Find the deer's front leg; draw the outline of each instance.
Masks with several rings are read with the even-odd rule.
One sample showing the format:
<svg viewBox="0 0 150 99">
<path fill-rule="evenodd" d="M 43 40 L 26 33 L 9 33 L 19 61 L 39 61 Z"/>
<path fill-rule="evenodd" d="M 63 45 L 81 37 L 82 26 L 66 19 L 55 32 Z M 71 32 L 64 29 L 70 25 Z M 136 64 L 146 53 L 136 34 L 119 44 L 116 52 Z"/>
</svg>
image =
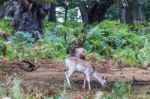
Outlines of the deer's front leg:
<svg viewBox="0 0 150 99">
<path fill-rule="evenodd" d="M 69 70 L 65 72 L 66 77 L 67 81 L 67 82 L 71 88 L 70 80 L 69 79 L 71 75 L 72 75 L 75 70 L 74 68 L 70 68 Z"/>
<path fill-rule="evenodd" d="M 71 88 L 71 86 L 70 81 L 68 75 L 68 70 L 67 72 L 66 70 L 65 75 L 67 82 Z"/>
</svg>

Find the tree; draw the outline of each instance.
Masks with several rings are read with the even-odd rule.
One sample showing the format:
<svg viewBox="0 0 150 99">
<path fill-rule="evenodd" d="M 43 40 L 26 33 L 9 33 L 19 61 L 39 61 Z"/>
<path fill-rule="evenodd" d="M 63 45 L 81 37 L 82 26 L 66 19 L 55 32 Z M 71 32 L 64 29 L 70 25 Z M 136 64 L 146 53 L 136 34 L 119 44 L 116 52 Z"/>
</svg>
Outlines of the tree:
<svg viewBox="0 0 150 99">
<path fill-rule="evenodd" d="M 48 18 L 49 22 L 50 21 L 56 22 L 56 4 L 55 3 L 51 3 L 51 7 L 49 11 Z"/>
<path fill-rule="evenodd" d="M 91 24 L 95 22 L 99 22 L 103 20 L 105 18 L 105 14 L 108 8 L 111 6 L 112 2 L 109 1 L 111 0 L 107 0 L 95 1 L 97 0 L 92 1 L 90 0 L 90 3 L 86 4 L 88 3 L 84 1 L 80 1 L 80 2 L 79 6 L 83 22 L 86 24 Z"/>
<path fill-rule="evenodd" d="M 43 3 L 44 4 L 39 4 L 36 2 L 32 0 L 11 0 L 9 4 L 6 6 L 4 12 L 5 10 L 5 15 L 8 15 L 9 13 L 13 13 L 11 14 L 13 18 L 13 26 L 15 31 L 23 31 L 32 33 L 36 31 L 42 34 L 43 33 L 42 30 L 42 20 L 43 20 L 45 15 L 46 15 L 48 9 L 49 11 L 50 7 L 50 6 Z"/>
<path fill-rule="evenodd" d="M 142 13 L 141 6 L 140 2 L 137 0 L 122 0 L 124 1 L 121 6 L 121 15 L 120 13 L 121 17 L 120 15 L 120 20 L 122 23 L 133 24 L 138 23 L 142 23 L 143 21 L 143 17 Z"/>
<path fill-rule="evenodd" d="M 85 1 L 80 1 L 79 7 L 80 9 L 83 21 L 86 24 L 91 24 L 95 22 L 99 22 L 103 20 L 104 18 L 105 20 L 105 15 L 107 11 L 107 9 L 111 7 L 112 5 L 117 4 L 120 8 L 120 21 L 123 23 L 131 24 L 138 23 L 142 23 L 143 21 L 143 16 L 141 8 L 142 8 L 142 4 L 148 0 L 87 0 Z"/>
<path fill-rule="evenodd" d="M 5 15 L 5 9 L 7 6 L 7 4 L 4 4 L 10 0 L 0 0 L 0 19 L 2 19 Z"/>
<path fill-rule="evenodd" d="M 4 4 L 6 2 L 10 0 L 0 0 L 0 6 Z"/>
<path fill-rule="evenodd" d="M 148 0 L 10 0 L 14 2 L 16 1 L 18 5 L 21 4 L 21 8 L 13 12 L 16 12 L 14 15 L 15 15 L 16 19 L 23 15 L 29 16 L 33 17 L 34 16 L 35 19 L 32 19 L 32 21 L 35 20 L 39 22 L 33 22 L 31 23 L 38 24 L 36 29 L 30 29 L 33 30 L 41 29 L 37 31 L 39 31 L 41 32 L 42 25 L 43 16 L 47 14 L 48 14 L 48 20 L 51 21 L 56 21 L 56 7 L 60 6 L 65 8 L 65 22 L 67 19 L 67 14 L 69 9 L 79 7 L 81 14 L 83 22 L 87 25 L 87 24 L 91 24 L 95 22 L 99 22 L 106 18 L 106 14 L 108 9 L 113 5 L 118 5 L 120 9 L 120 21 L 123 23 L 132 24 L 136 23 L 140 23 L 143 21 L 142 6 L 145 2 L 148 2 Z M 16 25 L 20 24 L 21 21 L 18 21 L 18 24 L 16 20 L 14 18 L 14 22 Z M 15 26 L 14 24 L 15 28 L 19 28 L 21 27 L 19 26 Z M 16 13 L 21 13 L 20 14 L 20 15 L 18 14 L 17 18 L 16 16 Z M 36 12 L 36 15 L 30 15 L 32 14 L 30 13 L 35 14 Z M 4 3 L 4 0 L 0 1 Z M 15 8 L 14 6 L 13 10 Z M 146 17 L 147 19 L 149 18 L 147 17 Z M 22 30 L 22 29 L 18 29 L 20 30 Z M 144 14 L 147 15 L 149 14 Z M 44 8 L 43 6 L 44 4 Z M 43 13 L 44 11 L 44 15 Z M 24 19 L 20 19 L 22 20 Z M 16 24 L 15 22 L 16 21 Z"/>
</svg>

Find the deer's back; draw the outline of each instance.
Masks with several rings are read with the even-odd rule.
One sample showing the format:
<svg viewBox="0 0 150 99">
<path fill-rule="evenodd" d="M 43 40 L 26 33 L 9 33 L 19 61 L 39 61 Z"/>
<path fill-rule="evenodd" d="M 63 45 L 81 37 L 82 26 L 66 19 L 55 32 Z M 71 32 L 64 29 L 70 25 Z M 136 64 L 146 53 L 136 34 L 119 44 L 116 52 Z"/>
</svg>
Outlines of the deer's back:
<svg viewBox="0 0 150 99">
<path fill-rule="evenodd" d="M 90 70 L 88 71 L 93 72 L 95 71 L 94 66 L 92 63 L 76 57 L 70 57 L 66 59 L 66 67 L 69 68 L 74 68 L 78 71 Z"/>
</svg>

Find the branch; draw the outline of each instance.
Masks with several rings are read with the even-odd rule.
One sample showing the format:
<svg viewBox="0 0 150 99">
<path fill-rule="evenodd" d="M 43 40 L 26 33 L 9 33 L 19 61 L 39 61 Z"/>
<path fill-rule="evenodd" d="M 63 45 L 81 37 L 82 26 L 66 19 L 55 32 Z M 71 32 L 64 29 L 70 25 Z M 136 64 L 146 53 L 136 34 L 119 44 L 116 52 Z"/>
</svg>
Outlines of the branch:
<svg viewBox="0 0 150 99">
<path fill-rule="evenodd" d="M 30 72 L 31 72 L 39 68 L 40 66 L 37 67 L 32 63 L 26 60 L 24 60 L 19 63 L 19 68 L 25 71 Z M 28 68 L 24 68 L 22 63 L 25 63 L 29 65 L 29 67 Z"/>
</svg>

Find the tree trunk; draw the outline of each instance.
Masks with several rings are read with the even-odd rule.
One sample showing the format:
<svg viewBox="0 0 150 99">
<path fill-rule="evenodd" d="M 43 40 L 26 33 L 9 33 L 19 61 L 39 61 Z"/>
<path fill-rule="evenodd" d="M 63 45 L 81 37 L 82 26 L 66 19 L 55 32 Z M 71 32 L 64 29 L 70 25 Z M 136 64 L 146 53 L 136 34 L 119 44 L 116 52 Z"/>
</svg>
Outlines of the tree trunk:
<svg viewBox="0 0 150 99">
<path fill-rule="evenodd" d="M 67 21 L 67 17 L 68 11 L 68 7 L 69 6 L 65 5 L 65 23 Z"/>
<path fill-rule="evenodd" d="M 105 20 L 105 15 L 108 8 L 111 7 L 112 2 L 109 0 L 106 0 L 98 2 L 93 2 L 93 3 L 90 8 L 89 13 L 89 23 L 91 24 L 95 22 L 99 22 L 103 20 L 104 18 Z"/>
<path fill-rule="evenodd" d="M 48 8 L 50 8 L 46 6 L 41 4 L 36 4 L 38 3 L 28 0 L 21 0 L 23 1 L 18 1 L 15 6 L 16 9 L 14 13 L 13 22 L 13 26 L 15 31 L 22 31 L 31 33 L 33 38 L 35 38 L 35 40 L 39 39 L 39 34 L 37 33 L 43 34 L 43 30 L 42 32 L 43 26 L 43 22 L 42 22 L 44 18 L 47 11 L 45 10 Z"/>
<path fill-rule="evenodd" d="M 27 4 L 22 1 L 22 2 L 19 3 L 19 1 L 14 15 L 13 23 L 14 29 L 17 31 L 23 31 L 33 33 L 31 32 L 37 31 L 41 33 L 42 31 L 42 24 L 41 19 L 42 21 L 42 15 L 41 17 L 40 12 L 39 8 L 40 9 L 38 5 L 34 2 L 30 2 L 32 3 Z"/>
<path fill-rule="evenodd" d="M 130 25 L 134 24 L 133 10 L 133 1 L 131 1 L 129 0 L 128 3 L 128 7 L 126 9 L 126 17 L 125 15 L 126 19 L 126 23 L 128 24 L 132 24 Z"/>
<path fill-rule="evenodd" d="M 133 11 L 134 23 L 142 23 L 143 21 L 143 17 L 142 10 L 140 9 L 142 9 L 140 4 L 136 1 L 134 4 L 133 9 Z"/>
<path fill-rule="evenodd" d="M 120 11 L 120 22 L 122 23 L 126 23 L 126 19 L 125 14 L 126 16 L 126 10 L 123 8 L 121 8 Z"/>
<path fill-rule="evenodd" d="M 85 1 L 81 1 L 79 7 L 81 13 L 82 19 L 85 24 L 89 24 L 88 15 L 88 7 L 87 9 Z"/>
<path fill-rule="evenodd" d="M 56 22 L 56 4 L 52 3 L 51 5 L 51 9 L 49 11 L 48 20 L 51 21 Z"/>
<path fill-rule="evenodd" d="M 95 22 L 99 22 L 103 20 L 104 18 L 105 20 L 105 14 L 108 8 L 111 6 L 112 2 L 109 0 L 105 0 L 101 1 L 92 1 L 88 7 L 86 5 L 85 1 L 81 1 L 79 6 L 83 22 L 86 24 L 91 24 Z"/>
<path fill-rule="evenodd" d="M 142 13 L 141 6 L 138 2 L 137 0 L 131 0 L 133 1 L 129 0 L 127 2 L 128 6 L 121 8 L 121 12 L 120 15 L 121 13 L 120 20 L 122 23 L 126 23 L 131 25 L 137 23 L 142 23 L 143 21 L 143 17 Z"/>
<path fill-rule="evenodd" d="M 3 19 L 5 15 L 5 10 L 6 6 L 2 5 L 0 8 L 0 19 Z"/>
</svg>

